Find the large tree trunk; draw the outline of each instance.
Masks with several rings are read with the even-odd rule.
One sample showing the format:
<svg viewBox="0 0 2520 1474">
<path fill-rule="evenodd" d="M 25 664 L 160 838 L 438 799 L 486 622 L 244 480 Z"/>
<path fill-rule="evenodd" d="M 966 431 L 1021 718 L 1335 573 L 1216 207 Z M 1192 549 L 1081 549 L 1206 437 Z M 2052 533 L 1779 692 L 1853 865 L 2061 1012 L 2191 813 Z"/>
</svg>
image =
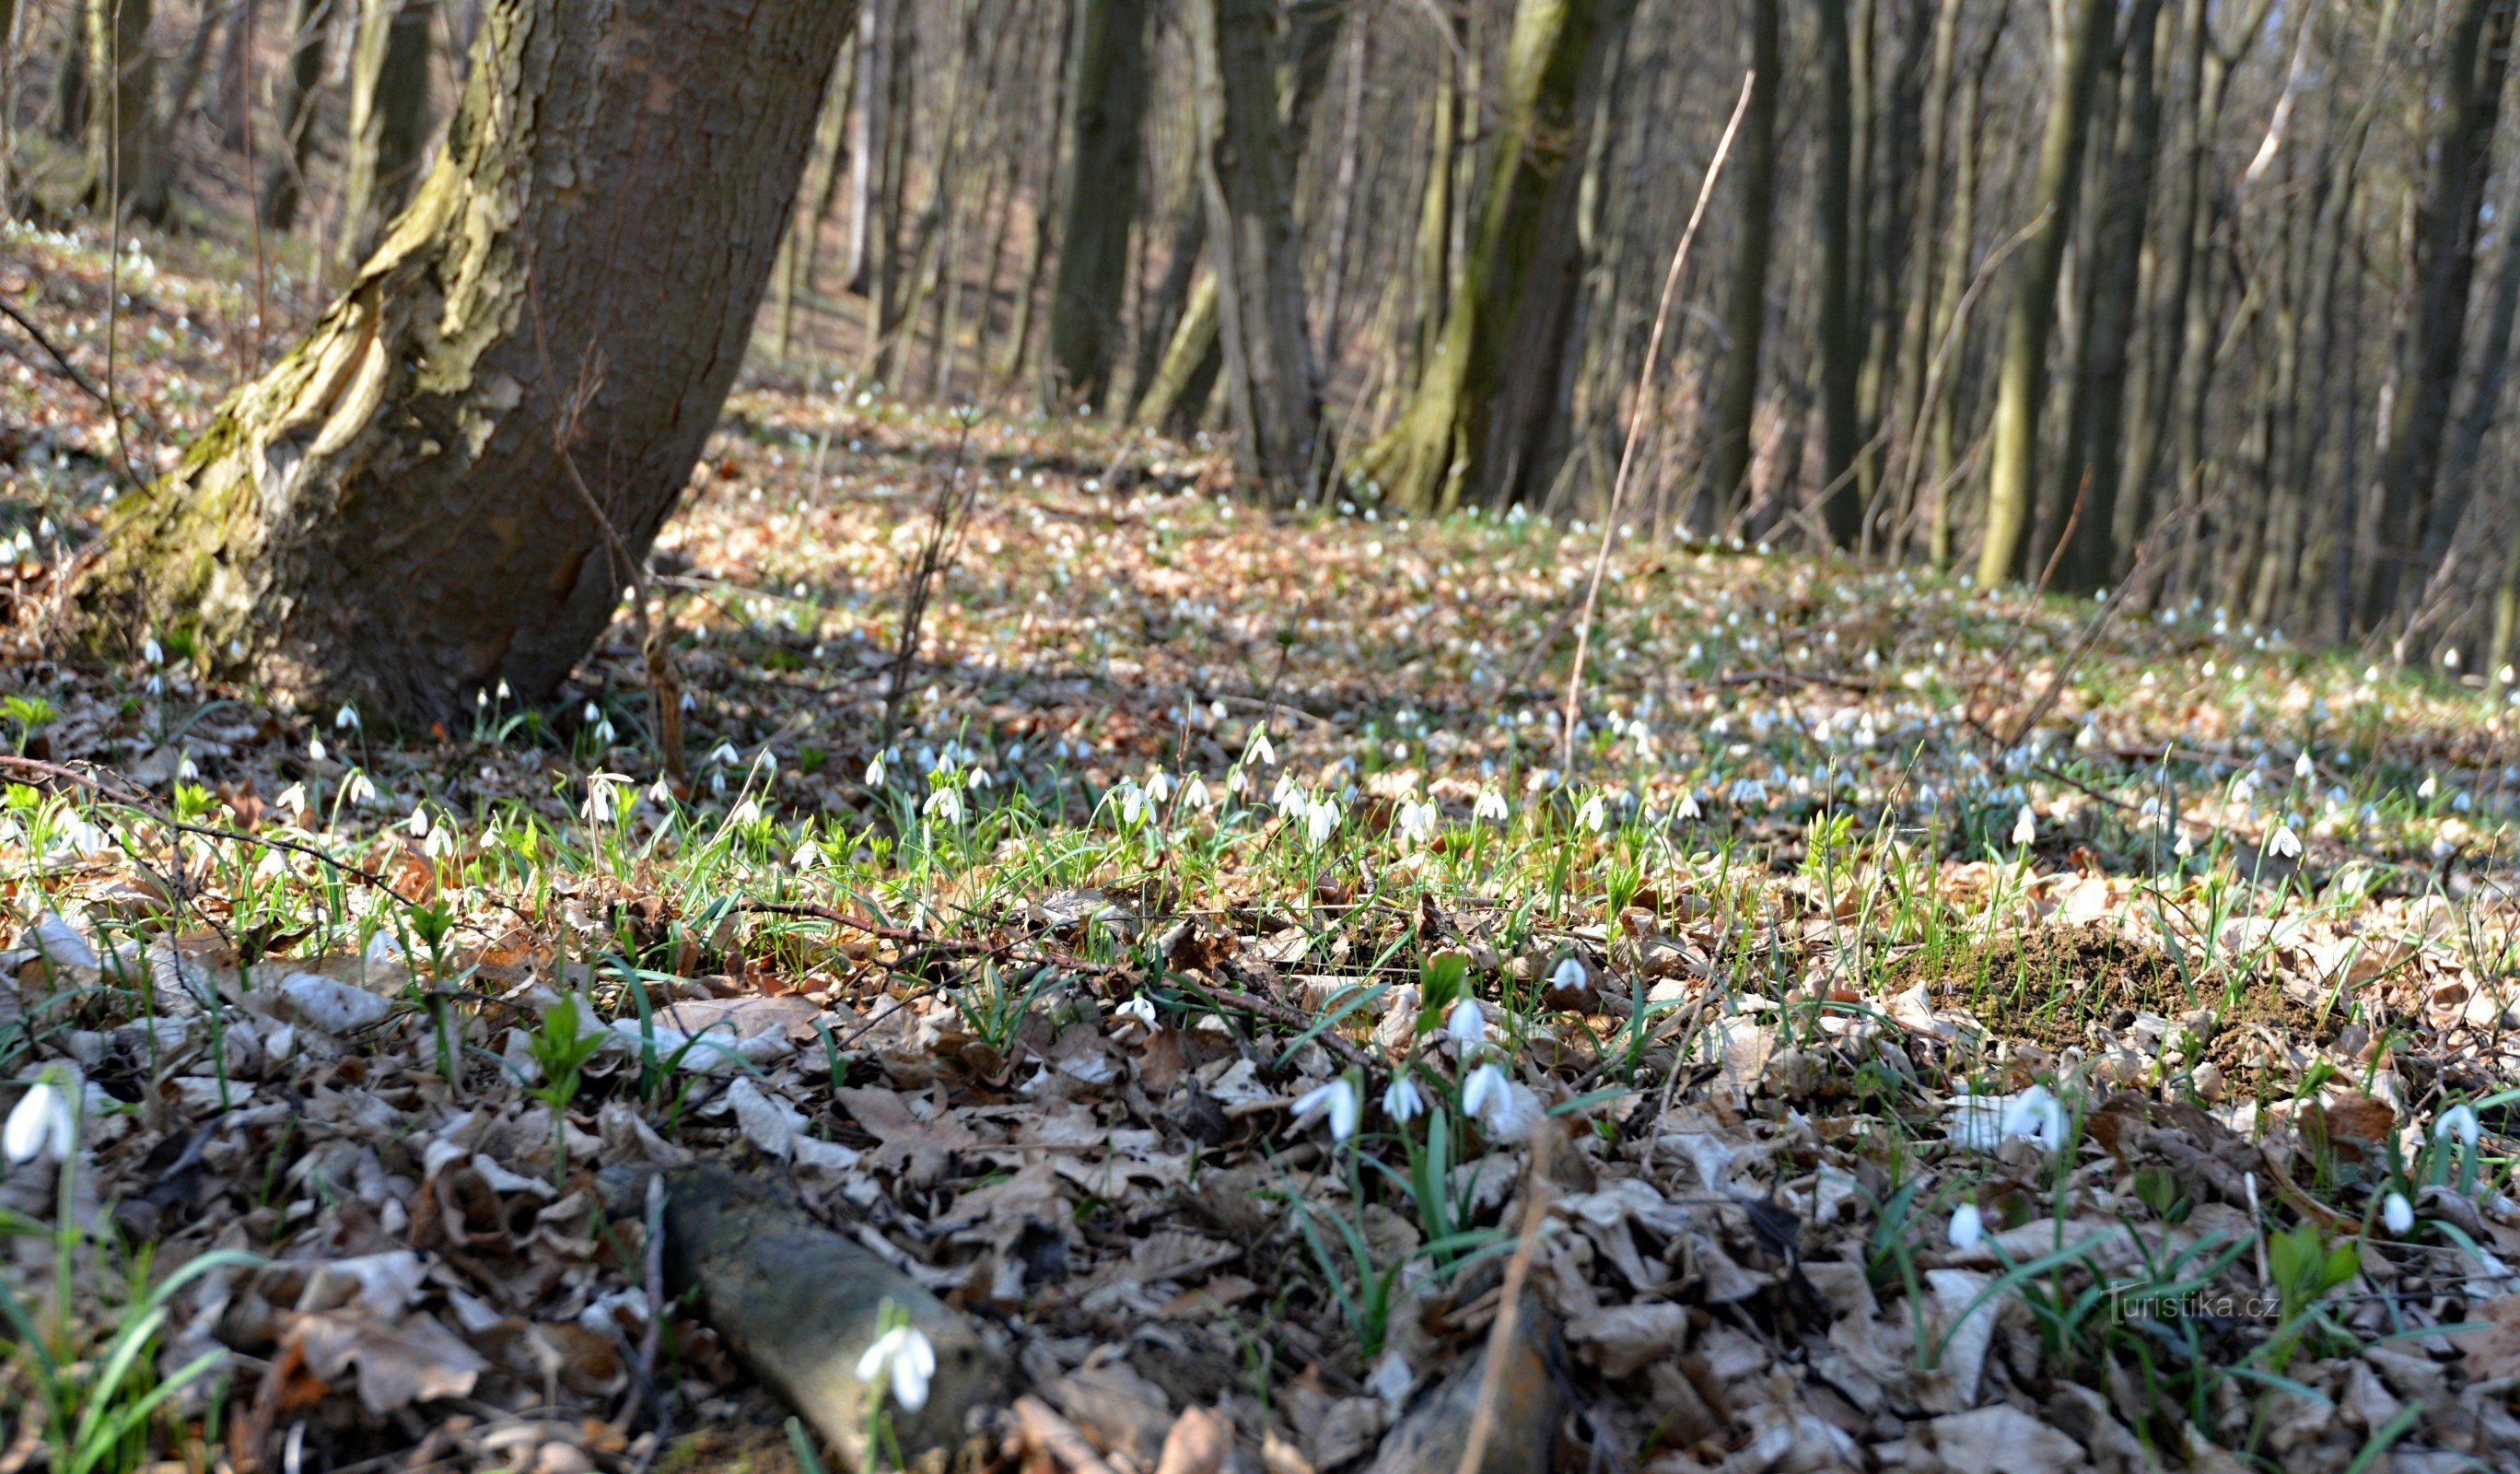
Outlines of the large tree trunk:
<svg viewBox="0 0 2520 1474">
<path fill-rule="evenodd" d="M 1517 0 L 1494 130 L 1488 138 L 1461 270 L 1437 347 L 1391 430 L 1359 457 L 1356 472 L 1401 508 L 1448 510 L 1471 491 L 1491 499 L 1507 494 L 1489 429 L 1506 377 L 1528 367 L 1512 358 L 1513 345 L 1533 341 L 1524 313 L 1562 313 L 1561 295 L 1548 286 L 1565 267 L 1551 243 L 1571 240 L 1572 230 L 1551 230 L 1551 215 L 1573 210 L 1575 200 L 1566 164 L 1583 152 L 1585 111 L 1578 106 L 1583 78 L 1601 75 L 1606 47 L 1616 41 L 1632 13 L 1632 0 Z"/>
<path fill-rule="evenodd" d="M 1200 149 L 1200 182 L 1206 201 L 1229 405 L 1238 467 L 1282 502 L 1309 492 L 1319 457 L 1321 427 L 1319 387 L 1311 354 L 1300 244 L 1291 208 L 1293 159 L 1287 145 L 1277 81 L 1281 52 L 1270 0 L 1192 0 L 1188 8 Z"/>
<path fill-rule="evenodd" d="M 360 19 L 352 59 L 348 130 L 348 160 L 338 259 L 347 267 L 365 259 L 386 223 L 407 204 L 415 183 L 425 138 L 433 0 L 371 0 Z"/>
<path fill-rule="evenodd" d="M 2514 0 L 2456 0 L 2446 24 L 2432 163 L 2418 208 L 2408 280 L 2413 302 L 2411 329 L 2404 341 L 2389 446 L 2379 472 L 2379 535 L 2360 617 L 2364 629 L 2375 628 L 2395 613 L 2408 569 L 2421 548 L 2459 363 L 2478 227 L 2513 25 Z"/>
<path fill-rule="evenodd" d="M 1106 398 L 1123 346 L 1120 315 L 1128 281 L 1128 246 L 1137 215 L 1142 155 L 1142 125 L 1149 88 L 1148 0 L 1084 0 L 1077 64 L 1073 158 L 1052 299 L 1049 341 L 1054 392 L 1067 402 L 1100 406 Z"/>
<path fill-rule="evenodd" d="M 491 0 L 463 102 L 437 165 L 378 251 L 299 347 L 227 402 L 172 474 L 118 506 L 105 550 L 76 594 L 92 641 L 110 644 L 160 628 L 190 629 L 221 672 L 425 721 L 468 710 L 472 693 L 504 678 L 528 695 L 556 686 L 613 616 L 634 566 L 674 505 L 736 373 L 802 168 L 820 96 L 852 7 L 821 0 L 631 0 L 599 9 L 551 0 Z"/>
<path fill-rule="evenodd" d="M 2075 0 L 2070 31 L 2058 41 L 2055 92 L 2050 104 L 2030 207 L 2037 220 L 2025 245 L 2000 366 L 1989 479 L 1988 520 L 1976 576 L 1982 585 L 2011 578 L 2022 547 L 2035 486 L 2048 341 L 2056 316 L 2057 289 L 2076 198 L 2092 95 L 2116 9 L 2110 0 Z"/>
<path fill-rule="evenodd" d="M 1778 92 L 1782 83 L 1779 33 L 1779 0 L 1753 0 L 1749 16 L 1753 84 L 1738 139 L 1740 186 L 1737 247 L 1725 313 L 1729 343 L 1706 442 L 1709 470 L 1705 492 L 1711 527 L 1720 527 L 1731 517 L 1750 463 L 1767 308 L 1767 279 L 1773 248 L 1777 166 L 1776 129 Z"/>
</svg>

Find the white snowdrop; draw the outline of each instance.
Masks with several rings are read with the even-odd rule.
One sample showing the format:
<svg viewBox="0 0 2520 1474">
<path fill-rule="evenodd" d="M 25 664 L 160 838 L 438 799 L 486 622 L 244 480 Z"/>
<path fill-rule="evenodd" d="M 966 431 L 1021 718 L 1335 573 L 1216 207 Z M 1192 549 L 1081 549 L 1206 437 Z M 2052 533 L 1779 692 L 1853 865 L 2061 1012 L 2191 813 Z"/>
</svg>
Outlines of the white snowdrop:
<svg viewBox="0 0 2520 1474">
<path fill-rule="evenodd" d="M 1985 1239 L 1985 1227 L 1981 1209 L 1973 1202 L 1963 1202 L 1954 1211 L 1949 1223 L 1948 1235 L 1954 1247 L 1964 1253 L 1975 1248 Z"/>
<path fill-rule="evenodd" d="M 1313 1088 L 1295 1101 L 1292 1107 L 1298 1129 L 1309 1124 L 1312 1118 L 1326 1113 L 1335 1141 L 1345 1141 L 1355 1133 L 1361 1115 L 1362 1103 L 1358 1087 L 1352 1080 L 1344 1076 Z"/>
<path fill-rule="evenodd" d="M 2403 1193 L 2391 1190 L 2384 1198 L 2381 1221 L 2393 1236 L 2403 1237 L 2412 1230 L 2414 1223 L 2414 1215 L 2410 1204 Z"/>
<path fill-rule="evenodd" d="M 904 1410 L 916 1412 L 925 1405 L 936 1363 L 933 1348 L 927 1337 L 914 1326 L 901 1323 L 884 1332 L 862 1355 L 854 1369 L 860 1382 L 874 1384 L 888 1380 L 892 1398 Z"/>
<path fill-rule="evenodd" d="M 2031 805 L 2023 804 L 2019 809 L 2010 836 L 2012 845 L 2026 847 L 2036 842 L 2037 832 L 2035 815 Z"/>
</svg>

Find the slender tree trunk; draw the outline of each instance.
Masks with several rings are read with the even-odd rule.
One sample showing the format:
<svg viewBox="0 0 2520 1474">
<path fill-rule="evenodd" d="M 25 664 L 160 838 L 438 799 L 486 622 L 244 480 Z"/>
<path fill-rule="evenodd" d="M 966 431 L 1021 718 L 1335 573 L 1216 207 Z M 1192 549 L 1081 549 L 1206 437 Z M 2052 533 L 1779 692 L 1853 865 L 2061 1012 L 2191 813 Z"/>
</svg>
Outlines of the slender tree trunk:
<svg viewBox="0 0 2520 1474">
<path fill-rule="evenodd" d="M 1135 424 L 1176 435 L 1188 434 L 1201 416 L 1223 367 L 1219 326 L 1218 283 L 1212 270 L 1198 275 L 1184 310 L 1147 390 L 1133 412 Z"/>
<path fill-rule="evenodd" d="M 1123 348 L 1121 310 L 1127 290 L 1129 241 L 1137 219 L 1144 117 L 1149 87 L 1148 0 L 1084 0 L 1077 64 L 1072 166 L 1077 186 L 1068 192 L 1052 300 L 1049 343 L 1053 392 L 1065 404 L 1103 405 Z M 1268 93 L 1275 116 L 1275 86 Z"/>
<path fill-rule="evenodd" d="M 863 0 L 857 15 L 853 89 L 856 101 L 851 147 L 850 220 L 842 273 L 846 292 L 866 296 L 871 285 L 873 220 L 877 209 L 877 191 L 886 149 L 886 116 L 882 95 L 888 75 L 884 18 L 905 0 Z"/>
<path fill-rule="evenodd" d="M 2427 539 L 2426 526 L 2440 464 L 2441 443 L 2458 372 L 2478 226 L 2512 33 L 2514 0 L 2455 0 L 2445 25 L 2431 169 L 2420 201 L 2408 280 L 2415 307 L 2403 348 L 2390 443 L 2379 472 L 2379 539 L 2360 618 L 2364 629 L 2376 628 L 2396 614 L 2408 574 Z"/>
<path fill-rule="evenodd" d="M 265 175 L 259 206 L 262 224 L 269 230 L 287 231 L 294 225 L 314 140 L 314 93 L 320 82 L 327 36 L 335 10 L 334 0 L 296 0 L 292 12 L 291 66 L 283 77 L 274 161 Z"/>
<path fill-rule="evenodd" d="M 1724 318 L 1729 342 L 1706 441 L 1709 470 L 1706 491 L 1711 527 L 1721 527 L 1733 515 L 1751 459 L 1767 304 L 1767 278 L 1772 253 L 1777 171 L 1777 98 L 1782 82 L 1778 0 L 1753 0 L 1749 14 L 1753 88 L 1736 143 L 1741 183 L 1736 225 L 1739 235 Z"/>
<path fill-rule="evenodd" d="M 840 182 L 842 156 L 860 69 L 854 63 L 855 36 L 846 41 L 820 111 L 804 185 L 804 207 L 790 228 L 775 277 L 776 354 L 783 360 L 789 354 L 797 297 L 811 291 L 822 239 L 822 226 L 832 212 Z"/>
<path fill-rule="evenodd" d="M 1326 259 L 1316 332 L 1316 359 L 1326 382 L 1334 376 L 1341 347 L 1341 316 L 1360 162 L 1372 11 L 1362 11 L 1352 20 L 1336 169 L 1330 188 L 1330 208 L 1326 230 Z"/>
<path fill-rule="evenodd" d="M 1435 360 L 1443 338 L 1445 313 L 1453 295 L 1454 186 L 1458 171 L 1455 160 L 1461 105 L 1456 62 L 1448 46 L 1439 63 L 1436 87 L 1429 109 L 1428 167 L 1421 197 L 1415 262 L 1418 309 L 1409 378 L 1412 386 L 1422 380 Z"/>
<path fill-rule="evenodd" d="M 1130 423 L 1139 423 L 1139 412 L 1168 356 L 1168 349 L 1184 321 L 1194 282 L 1198 279 L 1207 231 L 1206 200 L 1202 189 L 1194 189 L 1179 212 L 1172 231 L 1164 273 L 1141 312 L 1141 335 L 1131 379 L 1132 389 L 1124 410 Z M 1195 165 L 1191 172 L 1195 183 Z"/>
<path fill-rule="evenodd" d="M 71 0 L 64 42 L 56 67 L 52 101 L 47 121 L 48 129 L 57 140 L 67 145 L 79 145 L 87 130 L 89 111 L 89 87 L 90 28 L 89 0 Z"/>
<path fill-rule="evenodd" d="M 1009 353 L 1000 367 L 1001 378 L 1012 379 L 1021 373 L 1028 357 L 1041 293 L 1041 279 L 1051 252 L 1053 223 L 1059 213 L 1060 193 L 1066 179 L 1059 147 L 1041 149 L 1042 167 L 1033 192 L 1033 223 L 1009 336 Z M 1048 8 L 1054 43 L 1046 49 L 1049 104 L 1047 111 L 1050 137 L 1066 138 L 1072 131 L 1064 124 L 1069 99 L 1067 59 L 1073 29 L 1070 0 L 1059 0 Z"/>
<path fill-rule="evenodd" d="M 1277 83 L 1277 45 L 1269 0 L 1194 0 L 1188 6 L 1201 159 L 1230 413 L 1238 467 L 1282 503 L 1310 493 L 1320 459 L 1320 389 L 1310 353 L 1301 253 L 1291 206 L 1293 160 L 1285 138 Z"/>
<path fill-rule="evenodd" d="M 471 75 L 445 149 L 402 222 L 300 345 L 224 405 L 173 474 L 117 503 L 104 551 L 75 591 L 92 643 L 134 646 L 151 629 L 187 628 L 222 673 L 423 723 L 470 712 L 473 693 L 504 678 L 530 698 L 552 690 L 613 617 L 637 561 L 679 496 L 739 366 L 809 146 L 815 110 L 851 8 L 819 0 L 630 0 L 599 10 L 553 0 L 491 0 Z"/>
<path fill-rule="evenodd" d="M 247 112 L 251 105 L 251 63 L 262 0 L 238 0 L 220 51 L 211 109 L 221 148 L 231 151 L 242 150 L 248 132 Z"/>
<path fill-rule="evenodd" d="M 2137 0 L 2128 17 L 2127 44 L 2122 69 L 2125 94 L 2096 243 L 2094 309 L 2087 332 L 2089 371 L 2072 413 L 2081 455 L 2069 455 L 2065 468 L 2074 483 L 2060 487 L 2066 505 L 2079 493 L 2084 503 L 2058 576 L 2059 587 L 2079 592 L 2100 588 L 2110 580 L 2118 559 L 2116 504 L 2122 469 L 2130 344 L 2136 328 L 2151 181 L 2158 168 L 2161 121 L 2154 50 L 2160 0 Z"/>
<path fill-rule="evenodd" d="M 2516 312 L 2520 314 L 2520 230 L 2503 228 L 2484 320 L 2485 336 L 2478 348 L 2475 371 L 2465 411 L 2452 427 L 2445 450 L 2437 509 L 2427 527 L 2421 561 L 2424 568 L 2438 568 L 2447 560 L 2456 529 L 2478 488 L 2473 479 L 2482 460 L 2485 441 L 2501 404 L 2508 374 Z M 2507 194 L 2500 219 L 2510 220 L 2514 205 Z"/>
<path fill-rule="evenodd" d="M 407 202 L 416 183 L 425 139 L 434 0 L 370 0 L 360 18 L 352 58 L 347 164 L 338 260 L 348 267 L 364 259 L 387 225 Z"/>
<path fill-rule="evenodd" d="M 1985 152 L 1981 145 L 1985 80 L 2009 10 L 1999 9 L 1963 80 L 1956 129 L 1954 202 L 1940 265 L 1941 281 L 1934 298 L 1927 362 L 1936 352 L 1945 354 L 1948 366 L 1940 377 L 1929 382 L 1919 417 L 1928 424 L 1932 505 L 1928 554 L 1935 569 L 1949 569 L 1954 556 L 1955 484 L 1960 465 L 1957 354 L 1944 348 L 1960 320 L 1957 311 L 1974 271 L 1976 219 Z"/>
<path fill-rule="evenodd" d="M 1857 412 L 1862 354 L 1856 265 L 1860 221 L 1855 217 L 1856 102 L 1847 0 L 1818 0 L 1822 72 L 1822 141 L 1816 193 L 1822 256 L 1817 329 L 1821 387 L 1822 515 L 1831 541 L 1851 547 L 1860 532 L 1861 499 L 1852 472 L 1862 436 Z"/>
<path fill-rule="evenodd" d="M 2094 84 L 2115 12 L 2110 0 L 2074 0 L 2070 32 L 2060 38 L 2051 99 L 2030 204 L 2037 220 L 2024 247 L 2000 367 L 1989 477 L 1988 522 L 1977 570 L 1979 583 L 1991 585 L 2014 576 L 2035 488 L 2048 341 L 2056 316 L 2056 296 L 2065 244 L 2069 238 Z"/>
<path fill-rule="evenodd" d="M 164 174 L 155 151 L 158 136 L 153 115 L 156 66 L 148 44 L 153 0 L 87 0 L 88 75 L 92 81 L 87 135 L 88 181 L 85 196 L 89 208 L 101 211 L 117 203 L 121 217 L 159 221 L 165 218 L 170 203 Z"/>
</svg>

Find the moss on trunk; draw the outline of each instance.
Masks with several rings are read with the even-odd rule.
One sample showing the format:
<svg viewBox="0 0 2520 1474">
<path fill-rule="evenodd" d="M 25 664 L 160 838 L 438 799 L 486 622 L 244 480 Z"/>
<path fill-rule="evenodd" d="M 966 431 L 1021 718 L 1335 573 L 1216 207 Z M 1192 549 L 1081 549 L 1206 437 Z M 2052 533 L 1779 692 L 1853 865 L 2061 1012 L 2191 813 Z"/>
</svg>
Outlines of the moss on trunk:
<svg viewBox="0 0 2520 1474">
<path fill-rule="evenodd" d="M 631 569 L 678 499 L 740 362 L 801 170 L 820 94 L 851 8 L 816 0 L 631 0 L 598 13 L 557 0 L 492 0 L 447 146 L 409 208 L 302 344 L 224 405 L 173 473 L 116 509 L 106 550 L 81 581 L 76 603 L 90 642 L 135 641 L 152 628 L 189 628 L 222 672 L 424 721 L 465 710 L 473 691 L 504 678 L 528 695 L 556 686 L 611 618 Z"/>
</svg>

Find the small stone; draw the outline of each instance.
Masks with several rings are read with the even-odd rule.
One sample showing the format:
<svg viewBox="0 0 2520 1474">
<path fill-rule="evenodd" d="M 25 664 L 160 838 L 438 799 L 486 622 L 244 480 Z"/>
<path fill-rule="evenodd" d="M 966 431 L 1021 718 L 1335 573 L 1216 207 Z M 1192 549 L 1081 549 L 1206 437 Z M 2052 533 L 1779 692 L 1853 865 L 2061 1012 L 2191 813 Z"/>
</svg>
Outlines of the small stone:
<svg viewBox="0 0 2520 1474">
<path fill-rule="evenodd" d="M 2191 1077 L 2195 1092 L 2200 1098 L 2209 1102 L 2220 1102 L 2228 1093 L 2228 1081 L 2221 1067 L 2209 1061 L 2198 1066 Z"/>
</svg>

